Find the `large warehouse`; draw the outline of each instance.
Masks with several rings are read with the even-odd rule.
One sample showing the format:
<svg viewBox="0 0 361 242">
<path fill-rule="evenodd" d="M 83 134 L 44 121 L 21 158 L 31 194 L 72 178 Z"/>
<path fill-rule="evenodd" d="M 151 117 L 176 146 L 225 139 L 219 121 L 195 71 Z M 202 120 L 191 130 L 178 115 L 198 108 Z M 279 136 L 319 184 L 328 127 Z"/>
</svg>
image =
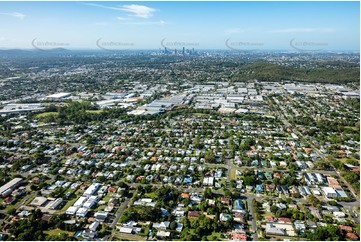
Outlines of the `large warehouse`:
<svg viewBox="0 0 361 242">
<path fill-rule="evenodd" d="M 9 195 L 16 187 L 20 185 L 23 179 L 21 178 L 15 178 L 13 179 L 4 185 L 0 187 L 0 195 L 3 197 L 5 197 Z"/>
<path fill-rule="evenodd" d="M 55 100 L 59 100 L 64 99 L 71 96 L 71 93 L 55 93 L 57 94 L 53 94 L 45 97 L 48 99 Z"/>
</svg>

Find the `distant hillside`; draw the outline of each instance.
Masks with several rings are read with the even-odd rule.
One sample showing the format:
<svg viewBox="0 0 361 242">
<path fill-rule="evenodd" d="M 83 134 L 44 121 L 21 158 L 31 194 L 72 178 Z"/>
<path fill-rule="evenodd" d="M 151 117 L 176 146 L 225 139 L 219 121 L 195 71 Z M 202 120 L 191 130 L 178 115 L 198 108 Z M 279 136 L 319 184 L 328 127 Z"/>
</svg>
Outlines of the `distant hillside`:
<svg viewBox="0 0 361 242">
<path fill-rule="evenodd" d="M 274 81 L 289 80 L 311 82 L 341 83 L 354 82 L 360 82 L 360 68 L 350 68 L 352 67 L 334 69 L 326 68 L 307 69 L 303 68 L 298 68 L 288 67 L 270 63 L 260 62 L 262 63 L 258 63 L 248 64 L 243 66 L 238 73 L 234 74 L 232 78 L 234 80 L 242 80 L 257 79 L 261 81 Z"/>
<path fill-rule="evenodd" d="M 46 49 L 42 50 L 34 49 L 0 49 L 0 56 L 39 56 L 59 54 L 70 53 L 72 51 L 64 48 L 54 48 L 52 49 Z"/>
</svg>

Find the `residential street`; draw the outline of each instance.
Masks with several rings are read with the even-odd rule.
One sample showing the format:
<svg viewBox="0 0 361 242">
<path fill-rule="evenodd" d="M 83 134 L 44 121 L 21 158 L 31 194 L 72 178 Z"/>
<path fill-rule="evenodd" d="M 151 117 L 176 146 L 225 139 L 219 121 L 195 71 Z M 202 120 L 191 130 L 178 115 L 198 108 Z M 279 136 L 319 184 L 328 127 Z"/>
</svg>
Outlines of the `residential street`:
<svg viewBox="0 0 361 242">
<path fill-rule="evenodd" d="M 254 213 L 253 202 L 253 198 L 252 196 L 248 196 L 247 200 L 248 202 L 248 207 L 250 214 L 252 217 L 252 227 L 253 241 L 258 241 L 258 235 L 257 228 L 256 217 Z"/>
</svg>

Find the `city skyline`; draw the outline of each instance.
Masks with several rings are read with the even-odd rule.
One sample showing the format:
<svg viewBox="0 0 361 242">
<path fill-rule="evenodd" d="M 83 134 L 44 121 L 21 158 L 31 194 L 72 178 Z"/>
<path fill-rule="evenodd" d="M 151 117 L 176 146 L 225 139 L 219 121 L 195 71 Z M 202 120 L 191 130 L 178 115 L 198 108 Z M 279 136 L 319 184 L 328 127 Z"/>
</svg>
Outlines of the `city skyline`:
<svg viewBox="0 0 361 242">
<path fill-rule="evenodd" d="M 0 2 L 1 9 L 0 14 L 1 27 L 0 44 L 1 49 L 19 48 L 24 49 L 44 48 L 93 49 L 173 49 L 189 49 L 276 50 L 334 51 L 341 50 L 359 51 L 360 38 L 359 11 L 359 2 L 178 2 Z"/>
</svg>

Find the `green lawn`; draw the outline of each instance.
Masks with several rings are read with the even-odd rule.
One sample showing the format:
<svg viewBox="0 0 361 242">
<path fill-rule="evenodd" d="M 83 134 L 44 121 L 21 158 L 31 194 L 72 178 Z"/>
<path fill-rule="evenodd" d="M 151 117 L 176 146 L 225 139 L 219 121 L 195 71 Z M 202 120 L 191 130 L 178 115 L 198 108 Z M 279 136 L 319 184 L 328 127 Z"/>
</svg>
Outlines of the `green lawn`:
<svg viewBox="0 0 361 242">
<path fill-rule="evenodd" d="M 96 208 L 97 213 L 98 211 L 102 211 L 108 206 L 106 205 L 102 205 Z"/>
<path fill-rule="evenodd" d="M 91 113 L 98 114 L 103 112 L 103 110 L 86 110 L 87 113 Z"/>
<path fill-rule="evenodd" d="M 354 126 L 345 126 L 345 130 L 346 129 L 353 131 L 358 131 L 358 128 Z"/>
<path fill-rule="evenodd" d="M 351 160 L 355 162 L 360 162 L 354 158 L 350 157 L 346 157 L 337 159 L 338 160 L 345 164 L 349 162 Z"/>
<path fill-rule="evenodd" d="M 51 116 L 56 116 L 59 114 L 56 112 L 43 112 L 45 113 L 38 114 L 34 117 L 37 119 L 43 118 Z"/>
<path fill-rule="evenodd" d="M 120 241 L 126 241 L 124 240 L 133 241 L 145 241 L 145 238 L 137 235 L 127 234 L 120 233 L 116 233 L 114 237 L 113 236 L 113 240 Z"/>
<path fill-rule="evenodd" d="M 155 192 L 151 192 L 153 193 L 148 193 L 144 194 L 145 199 L 146 198 L 150 198 L 154 200 L 157 200 L 158 198 L 158 197 Z"/>
<path fill-rule="evenodd" d="M 70 236 L 71 236 L 75 233 L 73 232 L 62 230 L 57 228 L 57 229 L 50 230 L 48 231 L 44 231 L 45 234 L 52 235 L 58 235 L 62 233 L 65 233 L 69 235 Z"/>
<path fill-rule="evenodd" d="M 269 216 L 275 216 L 273 213 L 265 211 L 266 210 L 262 210 L 265 212 L 261 215 L 264 217 Z"/>
<path fill-rule="evenodd" d="M 116 194 L 114 193 L 112 193 L 108 192 L 106 196 L 101 200 L 103 200 L 107 202 L 109 202 L 109 201 L 112 197 L 113 194 Z"/>
<path fill-rule="evenodd" d="M 77 197 L 73 198 L 73 199 L 68 201 L 66 205 L 61 209 L 61 212 L 65 212 L 68 208 L 74 204 L 79 197 Z"/>
<path fill-rule="evenodd" d="M 233 180 L 237 180 L 238 175 L 237 177 L 236 172 L 237 169 L 233 169 L 235 168 L 231 169 L 230 174 L 230 179 Z"/>
<path fill-rule="evenodd" d="M 218 232 L 213 232 L 211 235 L 207 236 L 207 239 L 208 241 L 221 240 L 220 237 L 221 234 Z"/>
<path fill-rule="evenodd" d="M 209 116 L 207 115 L 209 114 L 200 113 L 195 113 L 192 115 L 199 117 Z"/>
<path fill-rule="evenodd" d="M 8 211 L 12 209 L 13 208 L 17 209 L 16 208 L 23 200 L 24 199 L 26 198 L 24 196 L 23 198 L 17 199 L 16 198 L 15 203 L 8 205 L 6 205 L 6 211 Z"/>
</svg>

